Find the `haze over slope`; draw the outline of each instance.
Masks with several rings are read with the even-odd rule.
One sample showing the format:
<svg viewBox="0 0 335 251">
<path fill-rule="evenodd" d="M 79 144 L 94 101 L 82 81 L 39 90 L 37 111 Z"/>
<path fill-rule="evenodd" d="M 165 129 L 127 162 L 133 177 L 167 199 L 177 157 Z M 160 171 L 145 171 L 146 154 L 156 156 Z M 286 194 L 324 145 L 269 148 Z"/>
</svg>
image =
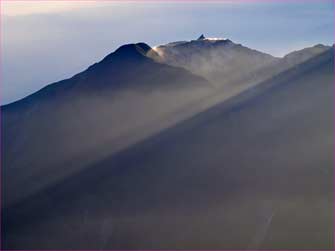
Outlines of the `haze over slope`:
<svg viewBox="0 0 335 251">
<path fill-rule="evenodd" d="M 71 78 L 50 85 L 20 101 L 2 107 L 2 152 L 4 195 L 4 205 L 12 203 L 57 180 L 61 179 L 83 167 L 88 163 L 96 161 L 103 157 L 127 146 L 146 136 L 178 121 L 182 118 L 194 101 L 210 93 L 212 88 L 210 83 L 201 77 L 194 75 L 183 69 L 157 63 L 144 55 L 151 48 L 145 43 L 125 45 L 84 71 Z"/>
<path fill-rule="evenodd" d="M 5 219 L 6 230 L 3 235 L 5 249 L 140 249 L 233 249 L 333 249 L 333 216 L 334 116 L 334 51 L 331 49 L 289 70 L 182 123 L 119 153 L 96 163 L 67 179 L 5 210 Z"/>
<path fill-rule="evenodd" d="M 147 45 L 143 43 L 125 45 L 82 72 L 69 79 L 52 84 L 20 101 L 2 107 L 3 153 L 4 205 L 13 203 L 41 189 L 45 186 L 64 178 L 89 164 L 126 147 L 157 132 L 229 98 L 259 83 L 259 82 L 301 62 L 301 58 L 306 59 L 323 51 L 326 47 L 318 46 L 315 50 L 307 49 L 280 60 L 271 56 L 233 43 L 229 40 L 210 40 L 200 37 L 197 41 L 172 43 L 166 48 L 178 48 L 178 53 L 172 57 L 179 62 L 172 66 L 160 63 L 161 57 L 158 49 L 153 50 Z M 188 70 L 200 69 L 196 76 Z M 205 78 L 213 80 L 217 82 L 208 82 Z M 68 168 L 58 168 L 64 165 Z M 182 65 L 185 69 L 177 65 Z"/>
</svg>

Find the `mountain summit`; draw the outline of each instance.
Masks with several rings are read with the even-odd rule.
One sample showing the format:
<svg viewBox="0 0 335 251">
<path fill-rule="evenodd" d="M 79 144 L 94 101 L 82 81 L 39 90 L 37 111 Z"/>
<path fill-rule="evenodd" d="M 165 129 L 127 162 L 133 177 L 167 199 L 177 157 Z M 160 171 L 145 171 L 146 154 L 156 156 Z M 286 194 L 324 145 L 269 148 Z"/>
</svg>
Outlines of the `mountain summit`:
<svg viewBox="0 0 335 251">
<path fill-rule="evenodd" d="M 138 43 L 134 44 L 127 44 L 120 47 L 115 51 L 106 56 L 100 63 L 97 63 L 100 65 L 108 63 L 117 64 L 120 66 L 120 64 L 125 63 L 138 64 L 140 60 L 141 61 L 146 61 L 150 60 L 146 57 L 146 53 L 151 50 L 150 46 L 144 43 Z"/>
<path fill-rule="evenodd" d="M 149 55 L 157 61 L 170 65 L 184 68 L 191 72 L 203 77 L 207 79 L 218 87 L 233 82 L 239 82 L 243 78 L 249 78 L 252 73 L 277 60 L 276 58 L 268 54 L 258 51 L 249 48 L 233 42 L 229 39 L 213 38 L 207 38 L 202 34 L 197 40 L 175 43 L 171 43 L 155 47 L 155 52 L 160 56 L 158 57 Z"/>
<path fill-rule="evenodd" d="M 196 40 L 202 40 L 206 39 L 204 35 L 202 33 L 201 36 Z"/>
</svg>

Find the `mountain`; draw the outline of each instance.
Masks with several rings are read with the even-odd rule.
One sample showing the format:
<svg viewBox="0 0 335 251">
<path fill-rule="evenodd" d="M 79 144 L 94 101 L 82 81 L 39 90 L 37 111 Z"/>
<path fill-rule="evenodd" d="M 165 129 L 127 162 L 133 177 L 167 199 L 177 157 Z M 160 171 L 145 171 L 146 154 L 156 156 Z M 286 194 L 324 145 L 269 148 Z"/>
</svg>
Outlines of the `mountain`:
<svg viewBox="0 0 335 251">
<path fill-rule="evenodd" d="M 29 96 L 17 102 L 1 107 L 2 117 L 2 129 L 3 205 L 14 203 L 46 186 L 82 169 L 89 163 L 94 162 L 135 142 L 155 132 L 172 125 L 193 113 L 194 102 L 205 95 L 211 92 L 211 84 L 206 80 L 183 69 L 158 63 L 145 56 L 150 47 L 142 42 L 123 46 L 86 70 L 68 79 L 52 84 Z"/>
<path fill-rule="evenodd" d="M 307 60 L 317 55 L 329 50 L 332 47 L 330 46 L 323 45 L 321 44 L 317 44 L 317 45 L 292 52 L 284 56 L 283 59 L 285 61 L 292 66 L 293 65 Z"/>
<path fill-rule="evenodd" d="M 49 186 L 15 205 L 4 209 L 2 223 L 7 231 L 2 231 L 3 248 L 8 249 L 244 249 L 333 249 L 333 218 L 334 114 L 334 49 L 332 48 L 267 80 L 199 114 L 119 152 L 93 163 L 62 181 Z"/>
<path fill-rule="evenodd" d="M 236 89 L 245 90 L 307 60 L 330 49 L 330 46 L 318 45 L 293 52 L 282 58 L 274 57 L 268 54 L 235 43 L 228 39 L 218 38 L 207 38 L 202 34 L 197 40 L 185 41 L 170 43 L 166 45 L 162 45 L 149 50 L 147 54 L 158 62 L 166 63 L 173 66 L 182 67 L 212 82 L 217 89 L 223 92 L 235 92 Z"/>
<path fill-rule="evenodd" d="M 235 43 L 228 39 L 206 38 L 202 35 L 196 40 L 177 42 L 159 46 L 154 48 L 148 52 L 148 55 L 157 61 L 171 65 L 184 68 L 200 76 L 203 76 L 218 87 L 222 87 L 228 84 L 234 83 L 242 79 L 247 77 L 252 73 L 261 68 L 279 60 L 279 59 L 268 54 L 257 51 Z"/>
<path fill-rule="evenodd" d="M 253 73 L 253 76 L 249 78 L 249 81 L 256 83 L 263 81 L 283 72 L 310 59 L 331 49 L 332 47 L 319 44 L 314 46 L 295 51 L 288 54 L 276 61 L 275 61 Z"/>
<path fill-rule="evenodd" d="M 88 165 L 113 153 L 121 150 L 143 139 L 211 107 L 299 63 L 327 49 L 321 45 L 305 49 L 301 52 L 295 52 L 281 60 L 260 52 L 235 44 L 229 40 L 205 38 L 202 34 L 198 40 L 175 42 L 163 47 L 177 48 L 180 53 L 175 55 L 182 63 L 184 58 L 201 59 L 208 63 L 210 77 L 198 71 L 196 76 L 187 65 L 170 65 L 160 61 L 161 49 L 153 49 L 145 43 L 130 44 L 122 46 L 99 62 L 71 78 L 52 84 L 17 102 L 1 107 L 2 115 L 2 138 L 4 199 L 3 205 L 12 204 L 84 168 Z M 204 78 L 212 79 L 221 74 L 224 82 L 210 82 Z M 240 85 L 234 82 L 236 73 L 239 77 Z M 246 64 L 249 63 L 256 66 L 256 70 Z M 224 65 L 224 70 L 216 66 Z M 60 170 L 59 166 L 67 166 Z M 215 65 L 216 60 L 221 63 Z M 242 62 L 237 66 L 235 62 Z M 242 82 L 242 74 L 245 78 Z"/>
</svg>

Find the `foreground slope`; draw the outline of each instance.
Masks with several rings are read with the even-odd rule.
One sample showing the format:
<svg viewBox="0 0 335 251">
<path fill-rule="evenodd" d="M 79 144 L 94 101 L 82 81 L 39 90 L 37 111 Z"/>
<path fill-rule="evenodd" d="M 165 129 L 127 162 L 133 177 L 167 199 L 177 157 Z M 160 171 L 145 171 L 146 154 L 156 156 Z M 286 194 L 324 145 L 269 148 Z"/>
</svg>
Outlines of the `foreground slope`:
<svg viewBox="0 0 335 251">
<path fill-rule="evenodd" d="M 3 214 L 3 246 L 7 249 L 84 249 L 174 249 L 178 248 L 197 249 L 246 249 L 333 249 L 333 227 L 334 105 L 334 74 L 333 49 L 248 91 L 202 113 L 185 122 L 180 124 L 126 150 L 96 163 L 89 168 L 5 210 Z"/>
<path fill-rule="evenodd" d="M 3 205 L 9 205 L 37 191 L 47 185 L 63 178 L 88 164 L 96 161 L 108 154 L 117 151 L 158 130 L 175 123 L 182 118 L 194 101 L 209 93 L 212 85 L 200 77 L 192 74 L 184 69 L 160 64 L 145 56 L 150 47 L 142 42 L 123 46 L 86 70 L 69 79 L 52 84 L 29 96 L 17 102 L 1 107 L 2 117 L 2 136 Z"/>
</svg>

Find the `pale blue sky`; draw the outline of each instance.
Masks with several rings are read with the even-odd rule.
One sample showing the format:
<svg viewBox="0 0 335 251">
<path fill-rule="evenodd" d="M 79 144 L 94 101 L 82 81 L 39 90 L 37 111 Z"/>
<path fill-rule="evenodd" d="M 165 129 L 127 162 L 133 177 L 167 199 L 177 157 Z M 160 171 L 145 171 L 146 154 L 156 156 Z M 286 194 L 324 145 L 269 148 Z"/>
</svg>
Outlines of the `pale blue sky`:
<svg viewBox="0 0 335 251">
<path fill-rule="evenodd" d="M 266 52 L 276 56 L 281 56 L 293 50 L 299 49 L 319 43 L 330 45 L 334 43 L 334 4 L 332 0 L 302 0 L 268 1 L 233 1 L 205 3 L 197 2 L 164 2 L 158 3 L 153 1 L 128 3 L 99 1 L 89 2 L 72 2 L 68 1 L 61 3 L 52 2 L 44 3 L 40 1 L 30 2 L 16 2 L 11 5 L 8 0 L 2 7 L 2 60 L 1 103 L 7 103 L 21 98 L 35 91 L 52 82 L 67 78 L 83 70 L 123 44 L 135 42 L 145 42 L 152 46 L 180 40 L 188 40 L 195 39 L 202 33 L 209 37 L 224 37 L 246 46 Z"/>
</svg>

